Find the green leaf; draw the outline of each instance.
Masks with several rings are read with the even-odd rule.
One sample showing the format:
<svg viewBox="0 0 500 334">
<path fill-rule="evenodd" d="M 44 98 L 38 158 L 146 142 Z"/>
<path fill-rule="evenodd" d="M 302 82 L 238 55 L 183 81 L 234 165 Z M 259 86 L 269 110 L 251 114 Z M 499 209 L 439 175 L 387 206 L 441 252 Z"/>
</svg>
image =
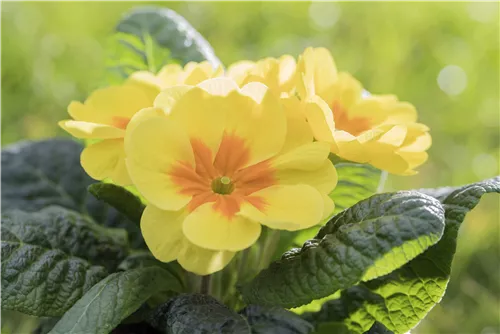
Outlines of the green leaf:
<svg viewBox="0 0 500 334">
<path fill-rule="evenodd" d="M 1 235 L 2 259 L 2 308 L 19 311 L 27 314 L 39 316 L 60 316 L 68 309 L 87 291 L 96 283 L 107 275 L 107 270 L 102 266 L 94 266 L 84 258 L 95 260 L 101 264 L 108 264 L 105 258 L 99 260 L 99 257 L 112 256 L 123 257 L 124 251 L 120 244 L 112 243 L 120 240 L 103 228 L 99 230 L 87 225 L 85 220 L 62 208 L 51 207 L 37 213 L 30 214 L 15 210 L 2 215 Z"/>
<path fill-rule="evenodd" d="M 130 192 L 124 188 L 110 183 L 96 183 L 88 186 L 88 191 L 98 199 L 105 202 L 113 207 L 132 221 L 139 224 L 141 217 L 145 207 L 140 198 Z"/>
<path fill-rule="evenodd" d="M 176 334 L 228 333 L 235 334 L 251 334 L 250 329 L 245 319 L 219 302 L 211 296 L 196 294 L 186 294 L 174 298 L 166 303 L 161 305 L 151 314 L 149 322 L 154 328 L 167 333 Z"/>
<path fill-rule="evenodd" d="M 304 320 L 297 315 L 285 309 L 277 307 L 268 307 L 257 305 L 249 305 L 238 313 L 246 318 L 249 325 L 250 325 L 252 334 L 306 334 L 312 331 L 313 327 L 310 323 Z"/>
<path fill-rule="evenodd" d="M 372 196 L 335 216 L 322 228 L 314 239 L 307 241 L 301 249 L 293 249 L 283 255 L 282 259 L 273 263 L 242 288 L 243 297 L 247 302 L 265 305 L 279 305 L 283 307 L 296 307 L 330 295 L 340 289 L 345 289 L 361 281 L 368 280 L 391 272 L 414 258 L 440 239 L 444 228 L 444 210 L 440 203 L 434 198 L 415 192 L 398 192 Z"/>
<path fill-rule="evenodd" d="M 118 267 L 119 270 L 127 271 L 128 270 L 155 266 L 160 267 L 165 270 L 169 272 L 178 279 L 184 287 L 185 281 L 185 272 L 183 268 L 179 265 L 177 261 L 166 263 L 159 261 L 148 251 L 135 251 L 122 261 Z"/>
<path fill-rule="evenodd" d="M 1 207 L 3 212 L 12 209 L 20 209 L 27 212 L 34 212 L 51 205 L 57 205 L 91 216 L 96 222 L 109 227 L 121 227 L 127 230 L 133 247 L 145 246 L 139 227 L 113 208 L 88 193 L 87 189 L 89 185 L 95 182 L 85 173 L 80 164 L 80 154 L 83 149 L 82 145 L 74 141 L 65 139 L 50 139 L 39 141 L 25 141 L 8 146 L 2 149 L 1 156 L 1 165 L 2 169 L 1 178 L 2 189 L 1 196 Z"/>
<path fill-rule="evenodd" d="M 387 173 L 379 170 L 369 165 L 347 162 L 340 162 L 335 164 L 339 178 L 337 186 L 328 196 L 335 202 L 335 214 L 352 206 L 358 202 L 371 196 L 380 191 L 384 184 Z"/>
<path fill-rule="evenodd" d="M 88 218 L 65 208 L 55 206 L 51 206 L 37 212 L 29 213 L 18 210 L 10 210 L 2 215 L 2 227 L 24 244 L 34 245 L 48 249 L 60 250 L 66 254 L 84 259 L 95 265 L 103 266 L 109 271 L 114 271 L 118 265 L 127 255 L 129 250 L 126 231 L 122 229 L 110 229 L 98 225 Z"/>
<path fill-rule="evenodd" d="M 110 333 L 124 319 L 135 311 L 148 299 L 153 295 L 163 291 L 181 291 L 181 285 L 170 273 L 158 267 L 146 267 L 113 274 L 107 277 L 94 286 L 79 300 L 73 306 L 61 319 L 49 334 L 103 334 Z"/>
<path fill-rule="evenodd" d="M 304 318 L 316 324 L 318 327 L 331 321 L 344 321 L 352 333 L 362 333 L 369 330 L 376 321 L 394 333 L 405 333 L 414 328 L 443 297 L 450 277 L 451 266 L 456 247 L 457 234 L 460 226 L 468 212 L 474 208 L 485 193 L 500 192 L 500 177 L 456 188 L 426 189 L 418 190 L 437 197 L 445 207 L 445 229 L 441 240 L 423 253 L 399 269 L 385 276 L 363 283 L 342 292 L 342 298 L 324 303 L 320 312 L 309 314 L 304 314 Z M 339 304 L 350 311 L 338 317 Z M 349 306 L 357 292 L 359 296 L 356 307 Z"/>
<path fill-rule="evenodd" d="M 168 63 L 175 62 L 185 64 L 191 61 L 200 62 L 206 60 L 214 67 L 220 66 L 221 62 L 215 55 L 211 46 L 185 19 L 174 11 L 166 8 L 152 7 L 136 8 L 124 16 L 116 28 L 114 54 L 112 58 L 112 69 L 121 73 L 124 78 L 137 70 L 146 70 L 155 73 Z"/>
</svg>

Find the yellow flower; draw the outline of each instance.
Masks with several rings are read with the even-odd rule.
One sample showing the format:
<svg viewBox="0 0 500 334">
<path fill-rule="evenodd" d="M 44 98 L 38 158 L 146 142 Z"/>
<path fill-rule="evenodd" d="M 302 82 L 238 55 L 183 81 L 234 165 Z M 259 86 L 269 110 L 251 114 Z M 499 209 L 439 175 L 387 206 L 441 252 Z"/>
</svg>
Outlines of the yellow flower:
<svg viewBox="0 0 500 334">
<path fill-rule="evenodd" d="M 333 210 L 333 203 L 327 195 L 336 185 L 338 175 L 328 158 L 329 144 L 315 141 L 303 116 L 291 106 L 285 105 L 261 83 L 251 83 L 240 89 L 234 81 L 228 78 L 217 78 L 205 81 L 196 86 L 181 86 L 166 88 L 155 101 L 155 107 L 145 109 L 134 116 L 127 131 L 125 142 L 128 170 L 135 186 L 149 203 L 141 220 L 141 229 L 146 242 L 155 257 L 164 262 L 176 260 L 187 270 L 204 275 L 220 270 L 231 260 L 235 253 L 252 245 L 260 235 L 262 224 L 275 229 L 298 230 L 315 225 Z"/>
<path fill-rule="evenodd" d="M 110 178 L 116 183 L 122 185 L 127 185 L 131 183 L 125 164 L 125 154 L 123 146 L 123 140 L 127 126 L 131 118 L 136 112 L 153 104 L 153 100 L 145 88 L 139 85 L 127 83 L 119 86 L 112 86 L 94 91 L 87 99 L 84 104 L 74 101 L 68 106 L 68 112 L 73 119 L 59 122 L 60 126 L 76 138 L 101 140 L 87 146 L 81 154 L 81 165 L 92 178 L 99 180 Z"/>
<path fill-rule="evenodd" d="M 251 82 L 259 82 L 263 83 L 273 91 L 278 94 L 290 92 L 293 88 L 295 83 L 295 77 L 296 61 L 292 56 L 284 55 L 278 59 L 269 57 L 256 62 L 248 61 L 240 61 L 229 66 L 227 72 L 227 76 L 234 79 L 240 87 Z"/>
<path fill-rule="evenodd" d="M 74 101 L 68 106 L 68 112 L 73 119 L 58 122 L 62 128 L 77 138 L 99 140 L 85 148 L 81 156 L 81 163 L 86 172 L 93 178 L 99 180 L 110 178 L 113 182 L 123 186 L 131 184 L 125 164 L 125 155 L 123 143 L 125 131 L 132 116 L 141 109 L 153 106 L 154 100 L 163 88 L 181 83 L 196 84 L 213 76 L 222 75 L 222 68 L 214 70 L 208 62 L 196 63 L 190 62 L 183 68 L 178 65 L 167 65 L 156 75 L 150 72 L 142 71 L 133 73 L 124 85 L 113 86 L 97 90 L 88 97 L 84 104 Z"/>
<path fill-rule="evenodd" d="M 417 112 L 413 105 L 400 101 L 393 95 L 370 95 L 363 91 L 362 85 L 348 73 L 342 72 L 338 73 L 333 59 L 329 51 L 323 48 L 307 48 L 299 58 L 297 66 L 297 91 L 300 97 L 307 100 L 318 96 L 327 103 L 318 102 L 323 112 L 317 111 L 306 115 L 314 133 L 319 132 L 322 137 L 316 139 L 332 142 L 331 151 L 344 159 L 364 163 L 368 163 L 378 168 L 395 174 L 406 175 L 416 174 L 414 169 L 426 161 L 428 156 L 425 151 L 431 146 L 431 138 L 425 125 L 416 122 L 417 118 Z"/>
</svg>

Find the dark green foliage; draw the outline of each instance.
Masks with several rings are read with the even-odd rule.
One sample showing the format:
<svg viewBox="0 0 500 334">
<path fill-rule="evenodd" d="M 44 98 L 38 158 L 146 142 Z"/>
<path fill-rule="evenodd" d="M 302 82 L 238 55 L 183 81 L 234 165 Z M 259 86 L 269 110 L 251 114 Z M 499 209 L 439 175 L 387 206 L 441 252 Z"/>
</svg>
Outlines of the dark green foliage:
<svg viewBox="0 0 500 334">
<path fill-rule="evenodd" d="M 445 292 L 450 276 L 452 262 L 456 248 L 456 241 L 458 230 L 467 213 L 474 208 L 485 193 L 500 192 L 500 177 L 456 188 L 425 189 L 421 191 L 434 196 L 440 200 L 445 209 L 445 230 L 440 241 L 423 253 L 399 269 L 383 276 L 343 291 L 340 298 L 326 302 L 318 313 L 304 314 L 304 318 L 315 324 L 319 328 L 333 322 L 344 322 L 352 332 L 362 333 L 368 330 L 377 322 L 396 333 L 405 333 L 415 327 L 441 299 Z"/>
<path fill-rule="evenodd" d="M 283 255 L 282 259 L 273 263 L 253 280 L 241 289 L 246 302 L 266 305 L 279 305 L 283 307 L 296 307 L 310 302 L 315 299 L 328 296 L 340 289 L 345 289 L 361 281 L 384 275 L 398 268 L 438 241 L 444 230 L 444 212 L 439 202 L 431 197 L 415 192 L 400 192 L 394 193 L 375 195 L 359 203 L 335 216 L 322 228 L 314 239 L 307 241 L 301 249 L 293 249 Z"/>
<path fill-rule="evenodd" d="M 113 270 L 126 255 L 128 251 L 125 230 L 108 229 L 98 225 L 77 213 L 60 207 L 49 207 L 38 212 L 28 213 L 18 210 L 12 210 L 2 214 L 2 308 L 39 316 L 60 316 L 96 283 Z"/>
<path fill-rule="evenodd" d="M 125 228 L 129 235 L 132 247 L 143 247 L 144 243 L 138 226 L 116 210 L 88 193 L 87 188 L 94 182 L 85 172 L 80 165 L 80 154 L 83 148 L 81 144 L 71 140 L 63 139 L 49 139 L 35 142 L 26 141 L 10 145 L 2 149 L 1 155 L 2 179 L 1 205 L 3 212 L 13 209 L 20 209 L 27 212 L 37 211 L 51 205 L 56 205 L 79 212 L 92 217 L 97 222 L 105 226 Z"/>
<path fill-rule="evenodd" d="M 251 328 L 251 334 L 306 334 L 311 332 L 313 328 L 311 324 L 294 313 L 279 307 L 268 307 L 256 305 L 249 305 L 241 311 L 239 313 L 246 318 L 247 321 Z"/>
<path fill-rule="evenodd" d="M 88 191 L 98 199 L 108 204 L 117 210 L 133 222 L 139 224 L 143 212 L 145 207 L 140 198 L 130 192 L 124 188 L 111 183 L 95 183 L 88 186 Z"/>
<path fill-rule="evenodd" d="M 251 334 L 250 329 L 248 324 L 243 317 L 228 308 L 212 297 L 207 295 L 194 294 L 190 295 L 181 295 L 161 305 L 151 314 L 149 322 L 155 328 L 165 333 L 174 334 L 202 334 L 209 333 L 240 334 Z"/>
<path fill-rule="evenodd" d="M 110 332 L 152 296 L 163 291 L 182 291 L 181 283 L 168 272 L 158 267 L 146 267 L 113 274 L 107 277 L 98 283 L 79 300 L 73 306 L 52 329 L 51 334 L 105 334 Z"/>
</svg>

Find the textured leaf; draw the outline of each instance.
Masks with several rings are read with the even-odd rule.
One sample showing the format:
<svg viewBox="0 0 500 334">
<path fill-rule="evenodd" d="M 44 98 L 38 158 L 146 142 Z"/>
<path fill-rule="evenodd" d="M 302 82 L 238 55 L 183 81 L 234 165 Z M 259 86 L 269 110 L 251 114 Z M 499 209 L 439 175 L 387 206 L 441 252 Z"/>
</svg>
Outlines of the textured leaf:
<svg viewBox="0 0 500 334">
<path fill-rule="evenodd" d="M 212 297 L 207 295 L 193 294 L 185 294 L 172 299 L 166 303 L 161 305 L 152 313 L 149 321 L 152 326 L 163 332 L 174 334 L 203 334 L 207 333 L 250 334 L 250 329 L 245 319 Z"/>
<path fill-rule="evenodd" d="M 163 291 L 181 291 L 181 284 L 166 271 L 158 267 L 146 267 L 113 274 L 107 277 L 94 286 L 79 300 L 73 306 L 61 319 L 52 330 L 50 334 L 104 334 L 109 333 L 124 319 L 135 311 L 148 299 L 153 295 Z"/>
<path fill-rule="evenodd" d="M 88 191 L 98 199 L 105 202 L 113 207 L 132 221 L 139 224 L 143 212 L 145 207 L 140 198 L 130 192 L 124 188 L 110 183 L 96 183 L 89 186 Z"/>
<path fill-rule="evenodd" d="M 249 325 L 250 325 L 252 334 L 306 334 L 312 331 L 313 327 L 310 323 L 304 320 L 297 315 L 285 309 L 277 307 L 267 307 L 256 305 L 250 305 L 238 313 L 246 318 Z"/>
<path fill-rule="evenodd" d="M 80 165 L 80 154 L 82 150 L 82 145 L 74 141 L 65 139 L 52 139 L 35 142 L 26 141 L 10 145 L 1 150 L 1 165 L 2 169 L 1 178 L 2 189 L 1 196 L 1 203 L 2 211 L 13 209 L 19 209 L 29 212 L 37 211 L 51 205 L 57 205 L 91 216 L 96 222 L 111 227 L 121 227 L 127 230 L 133 246 L 138 247 L 144 245 L 139 227 L 105 203 L 98 200 L 87 192 L 88 186 L 94 182 L 84 171 Z"/>
<path fill-rule="evenodd" d="M 200 62 L 206 60 L 216 67 L 221 65 L 220 61 L 215 55 L 211 46 L 185 19 L 174 11 L 166 8 L 152 7 L 143 7 L 131 11 L 120 21 L 116 28 L 117 34 L 115 38 L 120 45 L 115 47 L 115 54 L 112 60 L 112 69 L 121 73 L 125 77 L 138 70 L 147 70 L 154 73 L 160 70 L 162 66 L 173 61 L 185 64 L 190 61 Z"/>
<path fill-rule="evenodd" d="M 126 253 L 119 242 L 124 238 L 116 237 L 104 229 L 88 225 L 84 219 L 62 208 L 52 207 L 37 213 L 28 214 L 17 210 L 2 215 L 1 237 L 2 255 L 2 308 L 19 311 L 27 314 L 41 316 L 60 316 L 68 309 L 87 291 L 96 283 L 107 275 L 107 270 L 102 266 L 94 266 L 85 259 L 90 259 L 104 265 L 111 265 L 104 257 L 113 256 L 122 257 Z"/>
<path fill-rule="evenodd" d="M 450 276 L 452 260 L 456 249 L 456 241 L 459 228 L 467 213 L 475 207 L 483 194 L 493 192 L 500 192 L 500 177 L 456 188 L 432 189 L 419 190 L 439 198 L 445 209 L 445 229 L 441 240 L 426 251 L 399 269 L 387 275 L 358 285 L 343 292 L 341 298 L 326 302 L 319 313 L 303 314 L 304 318 L 314 323 L 319 327 L 331 321 L 344 321 L 352 333 L 362 333 L 369 330 L 377 321 L 388 330 L 397 333 L 405 333 L 414 328 L 441 299 L 445 292 Z M 338 312 L 339 306 L 349 310 L 342 314 Z M 352 307 L 352 299 L 357 299 L 356 307 Z"/>
<path fill-rule="evenodd" d="M 35 245 L 43 248 L 59 250 L 69 255 L 79 257 L 88 261 L 95 265 L 105 266 L 109 271 L 115 270 L 117 266 L 127 255 L 129 251 L 126 230 L 106 228 L 98 225 L 88 218 L 65 208 L 55 206 L 51 206 L 37 212 L 29 213 L 18 210 L 10 210 L 2 215 L 2 228 L 14 235 L 25 244 Z"/>
<path fill-rule="evenodd" d="M 293 249 L 283 255 L 282 259 L 273 263 L 242 288 L 244 299 L 249 303 L 268 305 L 279 305 L 285 307 L 296 307 L 330 295 L 340 289 L 345 289 L 361 281 L 371 279 L 389 273 L 412 259 L 439 240 L 444 230 L 444 209 L 437 200 L 416 192 L 399 192 L 394 193 L 375 195 L 359 203 L 335 216 L 322 228 L 314 239 L 307 241 L 301 249 Z"/>
<path fill-rule="evenodd" d="M 185 272 L 183 268 L 179 265 L 177 261 L 166 263 L 159 261 L 148 251 L 135 251 L 122 261 L 117 269 L 125 271 L 133 269 L 149 267 L 157 266 L 169 272 L 174 276 L 184 285 L 185 277 Z"/>
</svg>

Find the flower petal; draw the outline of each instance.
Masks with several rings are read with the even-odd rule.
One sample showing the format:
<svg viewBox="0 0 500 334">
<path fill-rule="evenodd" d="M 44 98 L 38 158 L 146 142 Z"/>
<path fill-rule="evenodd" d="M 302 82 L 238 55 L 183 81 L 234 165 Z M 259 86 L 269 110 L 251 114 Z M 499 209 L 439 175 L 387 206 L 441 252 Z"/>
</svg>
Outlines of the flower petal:
<svg viewBox="0 0 500 334">
<path fill-rule="evenodd" d="M 405 140 L 407 133 L 407 127 L 403 125 L 396 125 L 392 127 L 377 140 L 380 143 L 382 143 L 397 147 L 401 146 Z"/>
<path fill-rule="evenodd" d="M 190 139 L 198 139 L 211 149 L 212 158 L 214 158 L 219 147 L 224 132 L 227 113 L 232 111 L 232 107 L 227 101 L 227 97 L 212 96 L 206 91 L 199 87 L 194 87 L 187 92 L 173 105 L 169 115 L 170 119 L 178 123 L 187 133 Z"/>
<path fill-rule="evenodd" d="M 335 141 L 338 148 L 338 152 L 334 152 L 344 159 L 363 163 L 368 161 L 366 150 L 356 137 L 345 131 L 334 131 L 334 137 Z"/>
<path fill-rule="evenodd" d="M 148 247 L 154 256 L 159 260 L 163 262 L 169 262 L 177 259 L 183 248 L 185 238 L 182 231 L 182 224 L 187 214 L 186 210 L 174 211 L 168 211 L 162 210 L 150 204 L 145 209 L 141 218 L 141 232 Z"/>
<path fill-rule="evenodd" d="M 278 98 L 270 90 L 262 91 L 262 84 L 252 84 L 250 93 L 248 88 L 242 91 L 243 94 L 250 94 L 251 98 L 236 91 L 229 94 L 225 103 L 227 122 L 225 128 L 226 132 L 242 139 L 246 142 L 250 155 L 246 166 L 250 166 L 270 158 L 274 156 L 281 151 L 285 142 L 287 126 L 286 125 L 286 116 Z M 256 99 L 262 101 L 257 104 Z"/>
<path fill-rule="evenodd" d="M 148 107 L 150 108 L 146 108 L 142 109 L 135 114 L 131 119 L 127 126 L 127 132 L 129 133 L 133 131 L 137 125 L 147 119 L 157 117 L 166 117 L 166 115 L 163 109 L 155 107 Z M 130 137 L 131 136 L 125 136 L 125 144 Z"/>
<path fill-rule="evenodd" d="M 177 260 L 183 268 L 198 275 L 208 275 L 221 270 L 232 260 L 235 254 L 234 252 L 224 251 L 217 251 L 205 249 L 197 246 L 191 243 L 186 239 L 184 239 L 183 251 L 179 255 Z"/>
<path fill-rule="evenodd" d="M 282 149 L 281 153 L 287 152 L 302 145 L 309 143 L 313 141 L 313 135 L 309 125 L 304 115 L 301 111 L 301 102 L 295 97 L 287 97 L 285 98 L 281 98 L 281 102 L 285 110 L 287 121 L 287 127 L 285 143 Z"/>
<path fill-rule="evenodd" d="M 368 155 L 369 163 L 375 167 L 389 172 L 395 174 L 401 174 L 408 170 L 410 166 L 409 164 L 403 157 L 396 153 L 396 149 L 391 145 L 374 141 L 372 142 L 368 142 L 363 145 Z"/>
<path fill-rule="evenodd" d="M 250 71 L 254 68 L 256 64 L 254 62 L 248 61 L 244 60 L 246 61 L 240 61 L 230 65 L 227 70 L 227 76 L 235 80 L 238 85 L 242 85 L 246 77 Z"/>
<path fill-rule="evenodd" d="M 168 114 L 175 103 L 190 90 L 194 87 L 193 86 L 183 85 L 179 85 L 175 86 L 169 87 L 160 92 L 156 97 L 154 101 L 154 107 L 163 109 L 166 114 Z"/>
<path fill-rule="evenodd" d="M 284 169 L 313 170 L 320 168 L 328 157 L 330 150 L 330 145 L 325 142 L 310 142 L 310 143 L 303 145 L 283 154 L 279 155 L 271 160 L 271 166 L 276 169 L 280 170 Z"/>
<path fill-rule="evenodd" d="M 70 104 L 69 109 L 69 113 L 76 116 L 75 119 L 96 123 L 114 125 L 114 117 L 130 118 L 138 111 L 144 108 L 153 106 L 153 102 L 143 88 L 137 85 L 129 85 L 125 84 L 120 86 L 112 86 L 97 90 L 92 93 L 85 102 L 85 111 L 79 105 L 76 109 L 74 104 Z"/>
<path fill-rule="evenodd" d="M 221 77 L 209 79 L 199 83 L 197 86 L 201 88 L 212 95 L 221 96 L 227 96 L 231 92 L 237 90 L 239 88 L 235 81 L 229 78 Z"/>
<path fill-rule="evenodd" d="M 238 251 L 249 247 L 257 240 L 261 231 L 261 225 L 239 216 L 228 217 L 221 212 L 214 209 L 214 203 L 205 203 L 190 213 L 184 221 L 183 228 L 184 233 L 187 239 L 194 244 L 200 247 L 213 250 L 217 250 Z"/>
<path fill-rule="evenodd" d="M 319 223 L 324 214 L 324 201 L 322 195 L 314 187 L 304 184 L 298 185 L 281 185 L 273 186 L 263 189 L 252 194 L 253 197 L 261 198 L 265 204 L 264 208 L 260 209 L 247 202 L 242 203 L 240 211 L 241 215 L 274 229 L 282 229 L 292 231 L 298 230 L 310 227 Z"/>
<path fill-rule="evenodd" d="M 83 150 L 81 157 L 81 164 L 85 171 L 93 178 L 97 180 L 102 180 L 107 178 L 111 178 L 116 183 L 123 186 L 131 184 L 125 163 L 125 156 L 123 139 L 107 139 L 88 146 Z"/>
<path fill-rule="evenodd" d="M 333 58 L 330 53 L 326 48 L 313 48 L 309 47 L 299 56 L 299 60 L 297 66 L 297 72 L 303 73 L 306 86 L 312 84 L 314 87 L 313 92 L 322 97 L 326 97 L 322 95 L 330 95 L 331 88 L 337 79 L 337 70 Z M 302 96 L 300 97 L 304 98 L 307 96 Z"/>
<path fill-rule="evenodd" d="M 137 124 L 131 131 L 127 131 L 125 142 L 125 147 L 127 155 L 127 166 L 131 177 L 140 193 L 151 203 L 164 210 L 179 210 L 188 203 L 191 197 L 180 192 L 180 186 L 174 183 L 169 173 L 179 164 L 194 166 L 194 156 L 189 138 L 183 129 L 178 124 L 166 117 L 151 117 Z"/>
<path fill-rule="evenodd" d="M 333 136 L 333 132 L 335 128 L 335 125 L 332 111 L 326 102 L 319 97 L 315 96 L 305 102 L 304 112 L 315 138 L 320 141 L 330 142 L 336 148 L 335 142 Z"/>
<path fill-rule="evenodd" d="M 327 194 L 331 192 L 336 186 L 338 181 L 338 177 L 336 169 L 330 160 L 327 159 L 323 161 L 323 165 L 319 168 L 314 170 L 305 170 L 289 169 L 277 170 L 275 177 L 280 185 L 286 185 L 307 184 L 312 186 L 322 193 Z"/>
<path fill-rule="evenodd" d="M 122 138 L 125 134 L 125 130 L 114 127 L 108 125 L 78 121 L 69 120 L 59 121 L 58 125 L 73 136 L 77 138 L 86 139 L 99 139 Z"/>
</svg>

